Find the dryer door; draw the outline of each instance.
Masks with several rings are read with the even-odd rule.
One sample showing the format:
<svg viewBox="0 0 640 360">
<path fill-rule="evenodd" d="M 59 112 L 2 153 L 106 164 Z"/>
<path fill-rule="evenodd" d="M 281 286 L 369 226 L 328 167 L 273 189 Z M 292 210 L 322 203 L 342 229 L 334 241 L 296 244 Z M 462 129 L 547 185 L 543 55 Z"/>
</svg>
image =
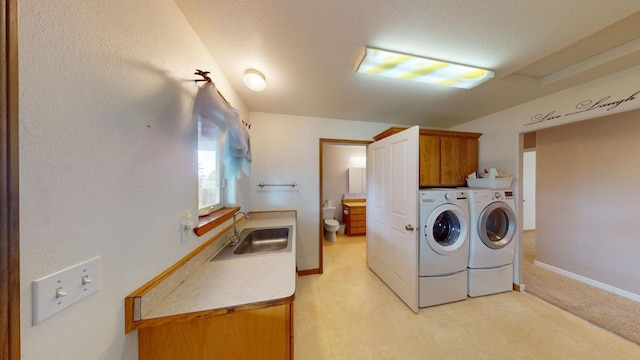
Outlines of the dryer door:
<svg viewBox="0 0 640 360">
<path fill-rule="evenodd" d="M 467 238 L 468 225 L 463 213 L 458 206 L 451 204 L 444 204 L 433 210 L 428 217 L 424 225 L 424 238 L 431 249 L 441 255 L 450 255 L 460 248 L 464 243 Z"/>
<path fill-rule="evenodd" d="M 512 209 L 506 203 L 498 201 L 491 204 L 484 208 L 478 221 L 478 231 L 481 241 L 488 247 L 492 249 L 500 249 L 505 247 L 512 241 L 515 236 L 516 226 L 516 217 Z"/>
</svg>

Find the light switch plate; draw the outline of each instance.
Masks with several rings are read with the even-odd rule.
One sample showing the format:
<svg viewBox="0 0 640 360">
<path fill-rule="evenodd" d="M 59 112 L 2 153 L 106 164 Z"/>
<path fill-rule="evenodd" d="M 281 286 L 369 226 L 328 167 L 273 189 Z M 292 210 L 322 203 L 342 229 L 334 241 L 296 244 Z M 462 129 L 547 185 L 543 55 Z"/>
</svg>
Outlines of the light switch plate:
<svg viewBox="0 0 640 360">
<path fill-rule="evenodd" d="M 101 280 L 100 267 L 100 256 L 39 279 L 32 282 L 32 325 L 35 325 L 93 293 L 100 289 Z"/>
</svg>

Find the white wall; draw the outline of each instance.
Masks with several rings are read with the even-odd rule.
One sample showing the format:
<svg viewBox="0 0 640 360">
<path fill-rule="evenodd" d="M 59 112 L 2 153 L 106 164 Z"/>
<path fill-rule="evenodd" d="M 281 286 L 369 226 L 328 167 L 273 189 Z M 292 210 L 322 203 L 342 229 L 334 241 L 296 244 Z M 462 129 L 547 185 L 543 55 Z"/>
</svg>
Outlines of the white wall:
<svg viewBox="0 0 640 360">
<path fill-rule="evenodd" d="M 559 125 L 603 116 L 634 109 L 640 108 L 640 75 L 640 65 L 621 72 L 515 107 L 454 127 L 450 130 L 478 132 L 484 133 L 479 140 L 479 169 L 490 166 L 497 167 L 518 175 L 520 166 L 519 143 L 520 134 Z M 513 182 L 517 197 L 521 201 L 520 184 L 521 178 Z M 522 282 L 521 272 L 516 272 L 515 283 Z M 615 101 L 622 101 L 619 105 L 601 106 Z M 519 202 L 519 216 L 521 221 L 522 206 Z M 520 256 L 517 261 L 521 260 Z"/>
<path fill-rule="evenodd" d="M 392 124 L 377 123 L 264 113 L 251 113 L 252 127 L 251 131 L 252 135 L 251 141 L 253 157 L 251 183 L 255 185 L 260 182 L 271 183 L 287 183 L 294 181 L 299 185 L 295 188 L 266 188 L 260 190 L 254 186 L 249 201 L 253 210 L 278 209 L 294 209 L 298 211 L 297 264 L 299 270 L 317 269 L 319 265 L 319 229 L 321 214 L 319 175 L 320 168 L 319 159 L 319 138 L 358 140 L 372 140 L 373 136 L 389 128 Z"/>
<path fill-rule="evenodd" d="M 532 151 L 527 151 L 523 153 L 523 174 L 522 179 L 523 185 L 522 189 L 523 211 L 523 230 L 535 230 L 536 226 L 536 219 L 535 215 L 536 205 L 536 150 Z"/>
<path fill-rule="evenodd" d="M 193 81 L 195 68 L 210 70 L 223 94 L 248 118 L 249 114 L 172 0 L 19 1 L 20 121 L 20 183 L 21 325 L 22 359 L 137 359 L 137 332 L 124 335 L 124 297 L 206 241 L 193 236 L 185 243 L 180 242 L 179 221 L 186 211 L 196 214 L 196 129 L 191 117 L 191 108 L 196 89 Z M 102 256 L 102 287 L 100 291 L 35 326 L 31 326 L 31 281 L 96 256 Z"/>
</svg>

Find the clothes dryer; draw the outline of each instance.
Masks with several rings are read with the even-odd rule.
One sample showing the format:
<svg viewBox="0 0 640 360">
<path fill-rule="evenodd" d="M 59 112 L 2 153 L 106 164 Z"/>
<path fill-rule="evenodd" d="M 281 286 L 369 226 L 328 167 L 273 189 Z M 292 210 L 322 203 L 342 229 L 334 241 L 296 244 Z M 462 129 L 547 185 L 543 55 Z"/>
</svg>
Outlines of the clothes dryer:
<svg viewBox="0 0 640 360">
<path fill-rule="evenodd" d="M 516 239 L 516 222 L 514 194 L 512 190 L 478 189 L 468 189 L 466 192 L 469 200 L 470 230 L 468 269 L 468 295 L 472 297 L 492 294 L 511 290 L 513 286 L 513 261 L 515 253 Z"/>
<path fill-rule="evenodd" d="M 467 269 L 469 250 L 469 217 L 467 196 L 465 192 L 453 189 L 433 189 L 420 191 L 419 196 L 420 218 L 419 241 L 419 307 L 426 307 L 456 301 L 467 299 Z"/>
</svg>

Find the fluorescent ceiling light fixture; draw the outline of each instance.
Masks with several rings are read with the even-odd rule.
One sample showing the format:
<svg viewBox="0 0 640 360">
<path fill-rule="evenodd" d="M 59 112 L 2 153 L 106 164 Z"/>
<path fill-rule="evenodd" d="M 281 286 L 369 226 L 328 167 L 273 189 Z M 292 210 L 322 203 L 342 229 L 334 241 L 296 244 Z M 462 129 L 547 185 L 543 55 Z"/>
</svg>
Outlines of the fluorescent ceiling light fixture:
<svg viewBox="0 0 640 360">
<path fill-rule="evenodd" d="M 469 89 L 474 87 L 494 77 L 493 71 L 426 58 L 383 50 L 374 48 L 366 47 L 364 54 L 356 70 L 356 72 L 393 78 L 460 88 Z"/>
<path fill-rule="evenodd" d="M 244 75 L 243 79 L 246 86 L 251 90 L 258 92 L 263 91 L 266 87 L 266 80 L 264 75 L 260 71 L 253 69 L 246 69 Z"/>
</svg>

